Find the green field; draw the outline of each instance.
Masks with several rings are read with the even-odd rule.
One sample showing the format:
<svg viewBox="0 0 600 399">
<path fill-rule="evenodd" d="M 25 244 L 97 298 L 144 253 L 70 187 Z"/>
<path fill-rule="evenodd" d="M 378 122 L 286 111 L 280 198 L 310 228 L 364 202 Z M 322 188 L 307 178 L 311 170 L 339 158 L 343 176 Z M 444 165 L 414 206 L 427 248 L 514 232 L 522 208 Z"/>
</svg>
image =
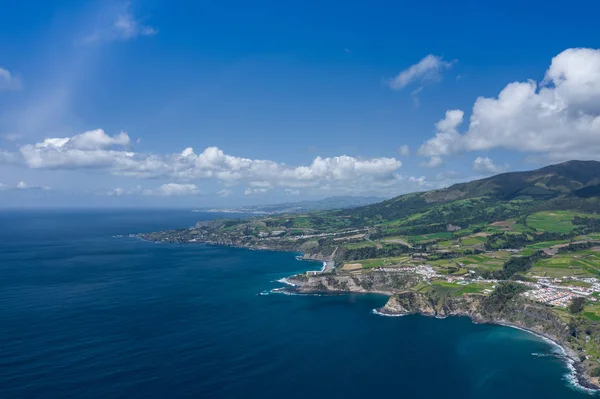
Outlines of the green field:
<svg viewBox="0 0 600 399">
<path fill-rule="evenodd" d="M 494 257 L 487 255 L 482 254 L 476 255 L 470 255 L 463 257 L 457 258 L 456 262 L 463 264 L 467 267 L 471 269 L 479 269 L 489 271 L 500 270 L 508 257 L 508 253 L 505 253 L 504 257 Z"/>
<path fill-rule="evenodd" d="M 469 236 L 461 239 L 461 244 L 464 246 L 480 246 L 484 244 L 487 240 L 487 237 L 475 236 Z"/>
<path fill-rule="evenodd" d="M 374 242 L 370 241 L 360 241 L 362 242 L 352 243 L 348 243 L 344 244 L 344 247 L 348 249 L 358 249 L 368 247 L 375 247 L 378 245 Z"/>
<path fill-rule="evenodd" d="M 452 233 L 448 232 L 438 232 L 440 233 L 435 233 L 423 235 L 410 236 L 408 241 L 418 244 L 424 243 L 441 239 L 442 240 L 447 240 L 452 238 Z"/>
<path fill-rule="evenodd" d="M 583 216 L 585 215 L 577 212 L 563 211 L 544 211 L 535 213 L 527 217 L 527 225 L 539 231 L 555 232 L 560 233 L 570 233 L 574 228 L 572 221 L 575 216 Z"/>
<path fill-rule="evenodd" d="M 474 283 L 466 285 L 459 284 L 455 283 L 451 283 L 441 280 L 436 280 L 438 281 L 433 281 L 429 289 L 434 290 L 443 295 L 444 294 L 451 296 L 459 296 L 464 294 L 481 293 L 486 289 L 491 288 L 493 284 L 485 283 Z"/>
<path fill-rule="evenodd" d="M 537 250 L 551 247 L 555 245 L 564 244 L 568 244 L 570 240 L 555 240 L 553 241 L 548 241 L 527 245 L 526 249 L 527 248 L 535 250 Z"/>
<path fill-rule="evenodd" d="M 539 260 L 529 272 L 530 275 L 536 275 L 545 276 L 553 278 L 558 278 L 564 276 L 584 276 L 597 277 L 600 273 L 600 253 L 589 250 L 579 252 L 560 254 L 551 258 Z"/>
<path fill-rule="evenodd" d="M 407 262 L 410 258 L 407 256 L 400 256 L 402 257 L 379 258 L 369 259 L 354 261 L 349 261 L 346 263 L 356 263 L 361 264 L 364 269 L 383 267 L 395 265 L 399 265 Z"/>
</svg>

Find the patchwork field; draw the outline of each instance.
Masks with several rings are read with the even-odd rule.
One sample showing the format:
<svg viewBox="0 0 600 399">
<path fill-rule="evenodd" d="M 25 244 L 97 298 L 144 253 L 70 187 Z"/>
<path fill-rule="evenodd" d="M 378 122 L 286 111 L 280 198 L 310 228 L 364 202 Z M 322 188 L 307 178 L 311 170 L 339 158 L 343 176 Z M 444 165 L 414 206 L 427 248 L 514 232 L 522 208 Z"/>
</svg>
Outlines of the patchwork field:
<svg viewBox="0 0 600 399">
<path fill-rule="evenodd" d="M 527 225 L 539 231 L 544 231 L 562 233 L 570 233 L 574 228 L 572 221 L 575 216 L 586 216 L 578 212 L 562 211 L 544 211 L 542 212 L 538 212 L 527 217 Z"/>
<path fill-rule="evenodd" d="M 435 233 L 423 235 L 410 236 L 408 240 L 416 244 L 420 244 L 437 240 L 441 239 L 442 240 L 447 240 L 452 238 L 452 233 L 448 232 L 438 232 L 440 233 Z"/>
<path fill-rule="evenodd" d="M 559 254 L 551 258 L 539 260 L 530 271 L 529 274 L 554 278 L 559 278 L 564 276 L 597 277 L 600 275 L 600 253 L 591 250 L 571 253 Z"/>
<path fill-rule="evenodd" d="M 403 256 L 399 257 L 381 258 L 367 259 L 351 262 L 354 264 L 360 264 L 364 270 L 365 269 L 383 267 L 388 267 L 398 265 L 402 265 L 410 260 L 410 256 Z"/>
</svg>

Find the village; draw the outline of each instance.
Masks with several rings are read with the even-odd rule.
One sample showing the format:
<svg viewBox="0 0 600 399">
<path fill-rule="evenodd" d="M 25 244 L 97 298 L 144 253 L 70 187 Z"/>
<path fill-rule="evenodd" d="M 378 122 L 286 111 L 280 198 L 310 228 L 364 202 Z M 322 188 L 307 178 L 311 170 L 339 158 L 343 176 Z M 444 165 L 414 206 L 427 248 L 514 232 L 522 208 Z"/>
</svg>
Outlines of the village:
<svg viewBox="0 0 600 399">
<path fill-rule="evenodd" d="M 567 307 L 575 297 L 583 297 L 595 303 L 598 299 L 592 295 L 595 293 L 600 293 L 600 280 L 592 277 L 580 277 L 566 276 L 562 278 L 556 278 L 552 279 L 540 276 L 531 276 L 536 282 L 516 280 L 516 282 L 526 286 L 531 289 L 521 294 L 526 297 L 537 302 L 559 307 Z M 472 270 L 465 276 L 449 276 L 438 273 L 432 265 L 425 264 L 419 266 L 385 267 L 375 268 L 374 271 L 402 273 L 413 273 L 420 276 L 426 282 L 430 282 L 434 279 L 440 279 L 450 283 L 461 285 L 488 283 L 497 284 L 502 280 L 490 279 L 484 279 L 480 277 L 469 277 L 476 273 Z M 482 293 L 490 293 L 495 287 L 495 285 L 488 289 L 484 289 Z M 582 286 L 581 283 L 591 286 Z"/>
</svg>

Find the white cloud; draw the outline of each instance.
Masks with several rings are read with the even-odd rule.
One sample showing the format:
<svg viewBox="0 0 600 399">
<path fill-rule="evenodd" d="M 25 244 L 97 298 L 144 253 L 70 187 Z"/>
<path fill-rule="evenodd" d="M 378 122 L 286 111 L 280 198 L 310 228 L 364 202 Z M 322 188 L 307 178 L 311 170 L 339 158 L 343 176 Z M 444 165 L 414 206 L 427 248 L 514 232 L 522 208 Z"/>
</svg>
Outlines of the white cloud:
<svg viewBox="0 0 600 399">
<path fill-rule="evenodd" d="M 95 150 L 102 149 L 113 146 L 128 146 L 130 143 L 130 139 L 127 133 L 122 132 L 117 135 L 111 136 L 107 135 L 102 129 L 98 129 L 90 131 L 74 136 L 64 143 L 68 143 L 71 148 L 82 150 Z"/>
<path fill-rule="evenodd" d="M 157 34 L 157 30 L 151 26 L 145 25 L 133 15 L 129 4 L 125 4 L 127 5 L 119 11 L 108 26 L 99 27 L 94 32 L 78 41 L 77 44 L 87 45 L 105 42 L 120 41 L 126 41 L 135 39 L 141 36 L 153 36 Z"/>
<path fill-rule="evenodd" d="M 245 192 L 244 190 L 244 195 L 249 196 L 251 195 L 262 194 L 266 193 L 269 190 L 266 188 L 246 188 Z"/>
<path fill-rule="evenodd" d="M 168 183 L 162 185 L 156 189 L 151 191 L 145 191 L 144 194 L 147 195 L 172 196 L 186 196 L 199 194 L 200 192 L 199 188 L 194 184 L 184 184 L 172 183 Z"/>
<path fill-rule="evenodd" d="M 432 156 L 429 160 L 430 161 L 420 163 L 420 166 L 430 168 L 434 168 L 439 166 L 443 164 L 443 159 L 440 157 L 436 156 Z"/>
<path fill-rule="evenodd" d="M 410 176 L 408 180 L 412 183 L 419 187 L 427 186 L 427 182 L 425 176 L 416 177 L 412 176 Z"/>
<path fill-rule="evenodd" d="M 429 54 L 417 63 L 402 71 L 396 76 L 388 80 L 387 83 L 391 89 L 396 90 L 402 89 L 414 82 L 419 81 L 423 83 L 432 82 L 436 82 L 440 80 L 442 71 L 448 69 L 452 66 L 451 62 L 444 61 L 442 57 Z"/>
<path fill-rule="evenodd" d="M 118 196 L 133 195 L 137 195 L 142 194 L 145 192 L 142 187 L 143 186 L 138 185 L 138 186 L 128 189 L 122 188 L 118 188 L 112 189 L 106 192 L 105 194 L 109 196 Z"/>
<path fill-rule="evenodd" d="M 121 147 L 130 144 L 129 136 L 123 132 L 114 136 L 108 136 L 101 128 L 68 138 L 49 138 L 40 143 L 23 145 L 20 149 L 21 154 L 25 162 L 29 167 L 37 169 L 61 169 L 92 168 L 113 167 L 118 164 L 122 168 L 135 163 L 134 153 L 121 150 L 115 150 L 111 147 Z"/>
<path fill-rule="evenodd" d="M 423 155 L 434 156 L 443 156 L 465 151 L 480 151 L 500 148 L 538 154 L 550 160 L 585 159 L 598 159 L 600 155 L 600 49 L 575 48 L 566 50 L 554 57 L 542 83 L 538 84 L 534 81 L 509 83 L 495 98 L 478 98 L 474 104 L 468 127 L 464 134 L 460 134 L 456 131 L 457 123 L 442 126 L 447 130 L 438 128 L 436 136 L 423 144 L 419 151 Z"/>
<path fill-rule="evenodd" d="M 299 195 L 300 193 L 300 191 L 299 190 L 291 189 L 285 189 L 284 192 L 286 195 L 295 196 Z"/>
<path fill-rule="evenodd" d="M 507 168 L 504 166 L 499 166 L 495 165 L 493 161 L 488 157 L 477 157 L 474 161 L 472 169 L 473 171 L 485 174 L 494 174 L 503 172 Z"/>
<path fill-rule="evenodd" d="M 407 145 L 401 145 L 398 149 L 398 153 L 401 155 L 406 157 L 410 155 L 410 147 Z"/>
<path fill-rule="evenodd" d="M 398 171 L 402 163 L 394 158 L 383 158 L 361 159 L 344 155 L 335 157 L 315 157 L 311 164 L 297 166 L 266 160 L 244 158 L 226 154 L 218 147 L 209 147 L 197 155 L 191 147 L 184 149 L 181 153 L 161 154 L 152 154 L 135 152 L 130 138 L 125 132 L 111 136 L 100 129 L 69 137 L 60 137 L 48 138 L 36 144 L 24 144 L 18 154 L 0 150 L 0 162 L 9 163 L 21 163 L 32 169 L 92 169 L 104 171 L 113 175 L 128 176 L 139 178 L 167 178 L 187 182 L 202 179 L 213 179 L 227 186 L 246 184 L 252 188 L 273 188 L 278 187 L 295 189 L 306 187 L 316 188 L 328 185 L 333 188 L 343 187 L 348 190 L 365 191 L 379 187 L 388 187 L 398 182 L 399 178 Z"/>
<path fill-rule="evenodd" d="M 20 78 L 14 75 L 6 69 L 0 67 L 0 91 L 5 90 L 14 90 L 14 91 L 22 89 L 22 84 Z"/>
</svg>

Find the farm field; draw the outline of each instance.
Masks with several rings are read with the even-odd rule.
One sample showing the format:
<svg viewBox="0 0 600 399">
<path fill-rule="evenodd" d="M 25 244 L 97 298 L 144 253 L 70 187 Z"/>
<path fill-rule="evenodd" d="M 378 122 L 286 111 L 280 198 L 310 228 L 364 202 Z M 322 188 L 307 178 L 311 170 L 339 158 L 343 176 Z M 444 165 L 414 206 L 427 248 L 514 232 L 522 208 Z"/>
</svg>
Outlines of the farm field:
<svg viewBox="0 0 600 399">
<path fill-rule="evenodd" d="M 600 276 L 600 253 L 589 250 L 590 251 L 583 251 L 563 254 L 559 254 L 550 258 L 541 260 L 536 263 L 529 273 L 531 275 L 541 276 L 555 278 L 559 278 L 565 276 L 592 277 L 596 277 Z"/>
</svg>

